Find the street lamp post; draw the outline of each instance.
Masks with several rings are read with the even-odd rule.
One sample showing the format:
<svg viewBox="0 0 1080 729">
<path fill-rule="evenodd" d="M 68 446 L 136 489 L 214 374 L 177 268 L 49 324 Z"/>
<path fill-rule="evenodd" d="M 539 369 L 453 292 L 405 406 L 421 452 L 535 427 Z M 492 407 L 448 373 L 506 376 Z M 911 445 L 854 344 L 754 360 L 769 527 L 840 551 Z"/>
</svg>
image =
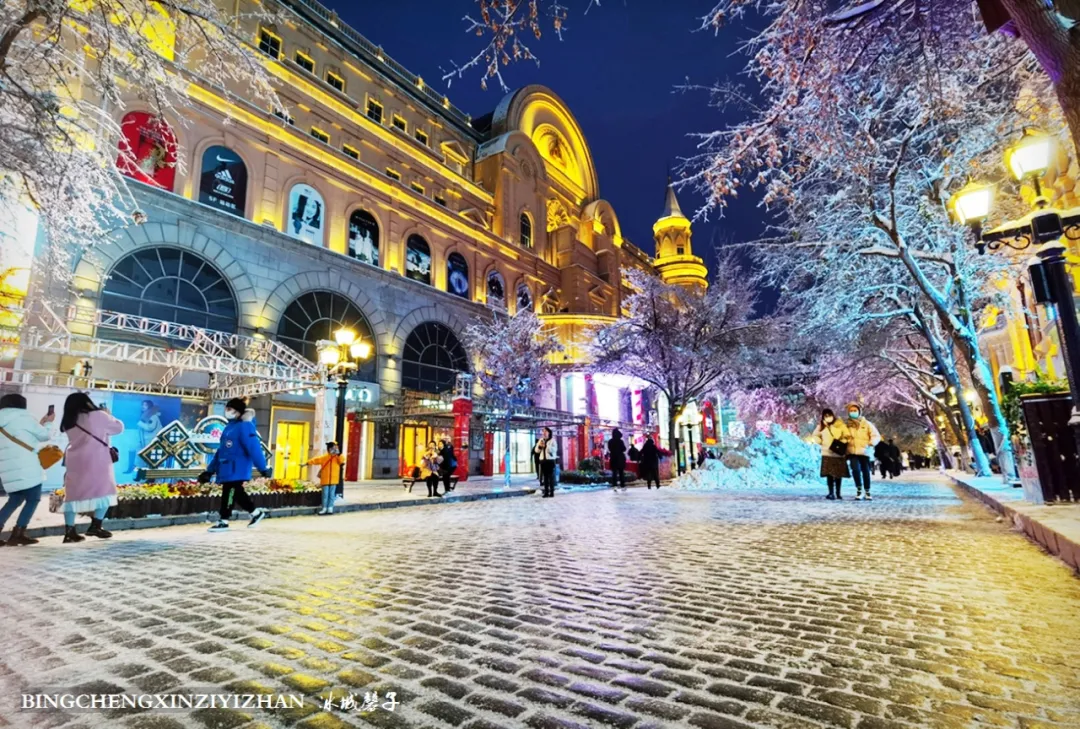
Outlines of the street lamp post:
<svg viewBox="0 0 1080 729">
<path fill-rule="evenodd" d="M 335 434 L 335 440 L 339 448 L 344 452 L 344 430 L 346 418 L 346 397 L 350 375 L 359 369 L 360 363 L 370 357 L 373 348 L 370 344 L 359 339 L 355 331 L 342 327 L 334 332 L 334 341 L 322 340 L 317 343 L 319 363 L 326 366 L 330 375 L 336 375 L 337 392 Z M 344 468 L 339 469 L 336 495 L 343 495 L 343 480 Z"/>
<path fill-rule="evenodd" d="M 1056 311 L 1056 321 L 1062 347 L 1073 406 L 1069 424 L 1080 449 L 1080 327 L 1066 257 L 1067 249 L 1061 239 L 1080 240 L 1080 208 L 1063 211 L 1051 206 L 1041 188 L 1040 177 L 1050 169 L 1053 141 L 1048 135 L 1028 132 L 1019 142 L 1008 150 L 1005 156 L 1006 165 L 1019 182 L 1030 181 L 1036 193 L 1034 209 L 1024 217 L 983 232 L 982 226 L 991 212 L 993 197 L 993 186 L 970 183 L 953 195 L 950 204 L 957 220 L 970 226 L 974 234 L 976 247 L 980 253 L 1005 247 L 1020 251 L 1037 244 L 1036 255 L 1038 260 L 1028 266 L 1033 282 L 1045 281 L 1049 301 Z"/>
</svg>

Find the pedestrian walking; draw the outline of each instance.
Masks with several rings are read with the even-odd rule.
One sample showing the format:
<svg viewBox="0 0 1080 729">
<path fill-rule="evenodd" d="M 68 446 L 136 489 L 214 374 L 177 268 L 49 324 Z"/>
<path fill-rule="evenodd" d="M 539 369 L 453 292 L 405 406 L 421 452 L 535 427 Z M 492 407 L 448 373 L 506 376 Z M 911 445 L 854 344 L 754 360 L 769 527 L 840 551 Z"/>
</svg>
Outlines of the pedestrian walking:
<svg viewBox="0 0 1080 729">
<path fill-rule="evenodd" d="M 626 448 L 620 429 L 616 428 L 612 430 L 612 436 L 608 443 L 609 459 L 610 469 L 612 474 L 611 481 L 612 488 L 616 489 L 620 489 L 625 492 L 626 488 Z"/>
<path fill-rule="evenodd" d="M 38 449 L 50 439 L 50 433 L 45 426 L 56 419 L 53 409 L 38 421 L 27 410 L 27 399 L 19 393 L 9 393 L 0 398 L 0 478 L 8 497 L 0 512 L 0 546 L 24 546 L 38 543 L 37 539 L 28 538 L 24 533 L 41 499 L 43 478 L 42 464 L 38 455 Z M 1 537 L 8 519 L 22 505 L 11 535 L 5 542 Z"/>
<path fill-rule="evenodd" d="M 332 441 L 326 444 L 327 451 L 322 455 L 314 458 L 307 462 L 306 466 L 320 466 L 319 475 L 319 480 L 322 487 L 322 506 L 316 515 L 328 515 L 333 514 L 333 509 L 336 496 L 336 487 L 339 482 L 344 461 L 338 444 Z"/>
<path fill-rule="evenodd" d="M 892 471 L 891 458 L 891 451 L 887 442 L 881 441 L 873 447 L 874 457 L 877 462 L 883 480 L 891 476 Z"/>
<path fill-rule="evenodd" d="M 548 498 L 554 496 L 555 478 L 554 473 L 558 456 L 557 443 L 553 436 L 553 431 L 545 426 L 542 431 L 542 437 L 534 449 L 534 453 L 538 455 L 541 475 L 542 497 Z"/>
<path fill-rule="evenodd" d="M 256 508 L 244 486 L 256 469 L 264 478 L 270 478 L 271 472 L 266 463 L 262 447 L 255 424 L 256 411 L 247 407 L 246 401 L 241 398 L 233 398 L 226 403 L 225 414 L 227 423 L 222 432 L 218 448 L 206 469 L 199 477 L 200 483 L 207 483 L 215 477 L 222 488 L 222 498 L 219 513 L 219 521 L 208 530 L 212 532 L 223 532 L 228 530 L 234 502 L 250 514 L 248 527 L 253 528 L 269 514 L 265 508 Z"/>
<path fill-rule="evenodd" d="M 438 490 L 439 476 L 439 470 L 441 459 L 438 447 L 435 441 L 430 441 L 420 461 L 420 476 L 426 483 L 428 492 L 427 497 L 442 497 Z"/>
<path fill-rule="evenodd" d="M 635 463 L 639 463 L 641 458 L 641 452 L 632 441 L 627 451 L 627 457 L 629 461 Z"/>
<path fill-rule="evenodd" d="M 901 473 L 902 454 L 900 450 L 895 444 L 894 439 L 890 438 L 888 442 L 889 455 L 891 471 L 890 472 L 891 478 L 897 478 Z"/>
<path fill-rule="evenodd" d="M 873 500 L 870 493 L 871 485 L 871 478 L 870 457 L 881 438 L 877 428 L 869 421 L 863 418 L 861 407 L 856 403 L 850 403 L 847 409 L 848 418 L 845 424 L 850 432 L 851 438 L 848 444 L 848 458 L 856 491 L 856 500 Z"/>
<path fill-rule="evenodd" d="M 654 481 L 658 490 L 660 488 L 659 471 L 659 451 L 654 442 L 651 436 L 648 436 L 641 450 L 641 454 L 639 472 L 646 481 L 647 488 L 651 490 Z"/>
<path fill-rule="evenodd" d="M 439 469 L 439 473 L 443 483 L 443 489 L 444 495 L 448 494 L 456 488 L 452 484 L 451 479 L 458 465 L 457 459 L 451 441 L 444 439 L 441 443 L 440 454 L 441 460 Z"/>
<path fill-rule="evenodd" d="M 901 467 L 903 471 L 910 470 L 911 466 L 911 458 L 908 452 L 905 451 L 901 453 Z"/>
<path fill-rule="evenodd" d="M 124 423 L 93 403 L 88 393 L 77 392 L 67 396 L 59 430 L 68 436 L 68 445 L 64 458 L 65 467 L 63 512 L 65 523 L 64 543 L 81 542 L 85 537 L 78 534 L 75 527 L 76 515 L 83 513 L 92 512 L 91 525 L 86 531 L 85 535 L 105 539 L 113 535 L 102 526 L 109 507 L 117 503 L 117 492 L 114 465 L 118 459 L 118 451 L 109 444 L 109 437 L 124 432 Z"/>
<path fill-rule="evenodd" d="M 828 489 L 827 500 L 842 500 L 841 489 L 843 478 L 850 476 L 847 461 L 847 444 L 852 436 L 844 422 L 836 418 L 833 410 L 825 408 L 822 412 L 818 425 L 813 434 L 813 439 L 821 445 L 821 459 L 820 476 L 826 479 Z"/>
</svg>

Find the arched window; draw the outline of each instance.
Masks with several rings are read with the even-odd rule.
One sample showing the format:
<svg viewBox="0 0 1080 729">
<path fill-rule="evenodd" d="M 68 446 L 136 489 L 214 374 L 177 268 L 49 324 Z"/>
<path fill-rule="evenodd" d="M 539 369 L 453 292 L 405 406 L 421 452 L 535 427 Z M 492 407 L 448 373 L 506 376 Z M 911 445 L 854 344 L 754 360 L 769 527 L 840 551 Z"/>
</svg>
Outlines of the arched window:
<svg viewBox="0 0 1080 729">
<path fill-rule="evenodd" d="M 497 271 L 493 270 L 488 274 L 486 292 L 487 290 L 487 304 L 495 308 L 506 309 L 506 302 L 505 285 L 502 275 Z"/>
<path fill-rule="evenodd" d="M 286 222 L 288 234 L 301 240 L 321 247 L 323 243 L 323 231 L 326 214 L 324 201 L 320 193 L 311 186 L 302 183 L 293 186 L 290 193 L 288 218 Z"/>
<path fill-rule="evenodd" d="M 348 251 L 350 256 L 360 261 L 379 267 L 379 230 L 377 221 L 372 214 L 364 210 L 356 210 L 351 215 L 349 221 L 348 244 Z"/>
<path fill-rule="evenodd" d="M 277 335 L 279 340 L 311 361 L 317 361 L 317 342 L 321 340 L 334 340 L 333 332 L 342 327 L 352 329 L 360 339 L 373 345 L 372 355 L 360 365 L 352 379 L 375 382 L 377 374 L 375 339 L 366 317 L 349 299 L 337 293 L 326 291 L 306 292 L 293 300 L 285 310 L 278 325 Z"/>
<path fill-rule="evenodd" d="M 238 326 L 238 308 L 232 289 L 221 273 L 205 259 L 188 251 L 166 247 L 146 247 L 124 256 L 113 268 L 102 291 L 101 306 L 104 310 L 157 319 L 235 334 Z"/>
<path fill-rule="evenodd" d="M 125 115 L 121 123 L 122 136 L 119 145 L 119 152 L 116 164 L 121 173 L 136 180 L 171 191 L 174 185 L 177 162 L 177 145 L 175 136 L 167 122 L 146 112 L 135 111 Z"/>
<path fill-rule="evenodd" d="M 427 285 L 431 285 L 431 257 L 430 246 L 423 237 L 413 234 L 407 239 L 406 252 L 405 273 L 406 277 L 418 281 Z"/>
<path fill-rule="evenodd" d="M 469 299 L 469 276 L 468 265 L 465 258 L 459 253 L 455 252 L 450 255 L 447 260 L 447 290 L 451 293 L 460 297 Z"/>
<path fill-rule="evenodd" d="M 523 282 L 518 285 L 516 295 L 517 311 L 529 311 L 533 310 L 533 305 L 531 292 L 527 284 Z"/>
<path fill-rule="evenodd" d="M 208 148 L 203 154 L 199 193 L 199 202 L 209 206 L 241 217 L 245 217 L 248 176 L 246 166 L 238 154 L 225 146 L 216 145 Z"/>
<path fill-rule="evenodd" d="M 519 222 L 520 228 L 520 242 L 523 247 L 527 248 L 531 248 L 533 244 L 532 235 L 532 223 L 528 213 L 521 213 Z"/>
<path fill-rule="evenodd" d="M 440 393 L 450 390 L 454 387 L 458 373 L 469 371 L 468 359 L 465 350 L 452 330 L 440 323 L 426 322 L 416 327 L 406 339 L 402 356 L 402 385 L 405 389 L 430 393 Z"/>
</svg>

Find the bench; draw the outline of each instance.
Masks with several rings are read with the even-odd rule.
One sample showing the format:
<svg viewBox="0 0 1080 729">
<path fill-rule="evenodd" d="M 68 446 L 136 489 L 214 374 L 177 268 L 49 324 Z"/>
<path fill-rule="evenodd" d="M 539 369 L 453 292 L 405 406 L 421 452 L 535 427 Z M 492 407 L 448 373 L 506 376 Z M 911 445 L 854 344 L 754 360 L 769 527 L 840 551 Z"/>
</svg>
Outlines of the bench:
<svg viewBox="0 0 1080 729">
<path fill-rule="evenodd" d="M 414 485 L 418 482 L 425 482 L 425 479 L 421 478 L 403 477 L 402 480 L 403 488 L 410 494 Z M 450 475 L 450 481 L 452 489 L 456 489 L 459 481 L 459 477 L 455 475 Z M 440 484 L 442 483 L 442 479 L 440 476 Z"/>
</svg>

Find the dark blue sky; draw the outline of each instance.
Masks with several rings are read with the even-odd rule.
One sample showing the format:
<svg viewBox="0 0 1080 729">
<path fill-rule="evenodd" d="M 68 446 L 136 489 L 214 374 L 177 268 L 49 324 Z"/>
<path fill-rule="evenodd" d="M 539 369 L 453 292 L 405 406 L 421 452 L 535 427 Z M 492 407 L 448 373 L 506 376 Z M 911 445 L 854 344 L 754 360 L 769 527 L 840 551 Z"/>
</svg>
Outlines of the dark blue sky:
<svg viewBox="0 0 1080 729">
<path fill-rule="evenodd" d="M 700 84 L 737 76 L 746 58 L 732 53 L 744 31 L 725 30 L 720 36 L 695 31 L 699 17 L 714 5 L 713 0 L 604 0 L 602 6 L 583 13 L 587 0 L 575 0 L 571 5 L 562 43 L 548 29 L 541 40 L 529 44 L 541 63 L 521 62 L 504 69 L 504 78 L 512 90 L 534 82 L 550 87 L 566 102 L 583 129 L 594 158 L 602 196 L 615 207 L 624 236 L 650 254 L 654 251 L 651 227 L 662 210 L 668 164 L 694 153 L 695 141 L 687 134 L 722 128 L 726 115 L 708 106 L 705 94 L 675 92 L 674 87 L 687 81 Z M 495 82 L 482 91 L 479 70 L 453 82 L 448 90 L 440 79 L 452 60 L 462 62 L 479 51 L 484 40 L 464 32 L 463 16 L 476 10 L 473 0 L 402 0 L 397 3 L 355 2 L 351 0 L 325 0 L 342 18 L 427 83 L 444 90 L 455 105 L 476 117 L 493 109 L 504 94 Z M 752 240 L 763 232 L 764 209 L 756 207 L 756 196 L 750 195 L 733 202 L 722 219 L 694 225 L 693 249 L 714 269 L 713 243 L 728 238 L 735 241 Z M 701 205 L 701 197 L 685 189 L 679 195 L 681 206 L 688 216 Z"/>
</svg>

